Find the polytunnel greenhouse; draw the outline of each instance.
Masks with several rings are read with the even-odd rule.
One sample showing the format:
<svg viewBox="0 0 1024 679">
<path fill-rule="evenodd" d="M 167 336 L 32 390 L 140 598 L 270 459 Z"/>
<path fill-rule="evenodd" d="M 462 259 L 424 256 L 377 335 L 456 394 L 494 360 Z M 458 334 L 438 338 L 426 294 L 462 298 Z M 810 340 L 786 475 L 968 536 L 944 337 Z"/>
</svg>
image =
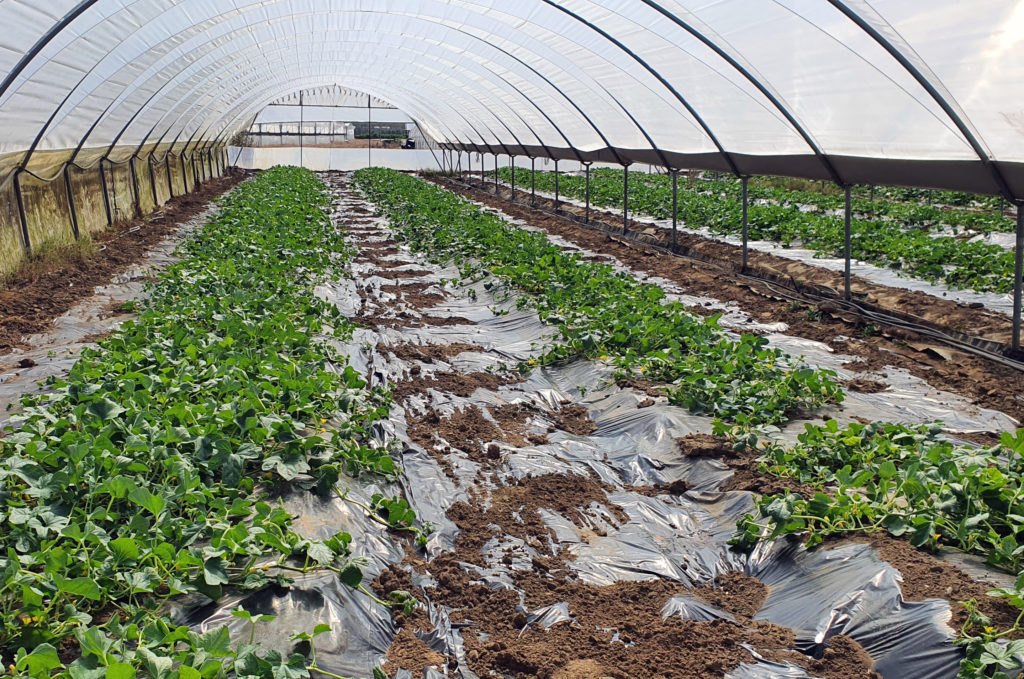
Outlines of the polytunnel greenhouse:
<svg viewBox="0 0 1024 679">
<path fill-rule="evenodd" d="M 1024 396 L 1021 314 L 1024 271 L 1024 2 L 1005 0 L 518 0 L 0 0 L 0 450 L 0 661 L 9 675 L 37 679 L 440 679 L 700 679 L 1005 678 L 1021 676 L 1024 659 Z"/>
</svg>

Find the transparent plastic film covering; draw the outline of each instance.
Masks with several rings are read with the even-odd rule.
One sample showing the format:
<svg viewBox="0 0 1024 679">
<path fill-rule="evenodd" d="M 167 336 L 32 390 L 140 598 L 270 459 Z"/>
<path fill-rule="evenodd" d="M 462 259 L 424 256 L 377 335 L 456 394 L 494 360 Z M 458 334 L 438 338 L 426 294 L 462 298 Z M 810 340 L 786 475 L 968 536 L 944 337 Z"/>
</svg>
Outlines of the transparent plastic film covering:
<svg viewBox="0 0 1024 679">
<path fill-rule="evenodd" d="M 541 0 L 510 3 L 491 0 L 235 0 L 3 0 L 0 17 L 7 28 L 0 49 L 0 118 L 5 130 L 0 153 L 25 153 L 96 147 L 224 141 L 268 104 L 303 89 L 341 85 L 387 100 L 410 115 L 440 143 L 489 152 L 709 168 L 744 174 L 773 173 L 849 182 L 902 183 L 1024 196 L 1024 144 L 1020 100 L 1024 4 L 999 0 L 917 3 L 888 0 L 698 0 Z"/>
</svg>

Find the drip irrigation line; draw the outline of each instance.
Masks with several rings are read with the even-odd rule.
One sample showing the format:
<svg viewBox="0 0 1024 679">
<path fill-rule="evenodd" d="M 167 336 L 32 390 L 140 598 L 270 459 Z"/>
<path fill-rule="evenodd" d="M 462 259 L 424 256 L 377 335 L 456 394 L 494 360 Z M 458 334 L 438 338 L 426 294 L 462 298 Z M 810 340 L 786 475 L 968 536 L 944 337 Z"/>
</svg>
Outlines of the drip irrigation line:
<svg viewBox="0 0 1024 679">
<path fill-rule="evenodd" d="M 799 286 L 791 279 L 793 285 L 786 285 L 782 279 L 774 280 L 749 270 L 742 271 L 732 262 L 697 253 L 682 245 L 667 246 L 642 233 L 630 230 L 624 234 L 621 226 L 593 219 L 588 223 L 573 213 L 537 205 L 535 209 L 591 230 L 608 234 L 614 240 L 630 247 L 640 245 L 666 254 L 728 270 L 740 280 L 765 287 L 776 295 L 793 302 L 827 304 L 877 324 L 904 330 L 1024 373 L 1024 362 L 1007 355 L 1008 345 L 955 331 L 942 329 L 916 316 L 881 309 L 853 299 L 843 299 L 841 292 L 834 296 L 815 293 Z M 469 188 L 478 188 L 458 180 L 451 180 Z"/>
</svg>

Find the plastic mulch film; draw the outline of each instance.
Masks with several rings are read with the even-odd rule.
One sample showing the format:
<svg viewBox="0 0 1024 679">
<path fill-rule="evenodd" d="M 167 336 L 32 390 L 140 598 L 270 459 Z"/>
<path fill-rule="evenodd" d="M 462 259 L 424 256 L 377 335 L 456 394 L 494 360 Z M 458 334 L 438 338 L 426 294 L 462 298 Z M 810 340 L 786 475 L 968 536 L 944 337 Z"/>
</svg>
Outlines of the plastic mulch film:
<svg viewBox="0 0 1024 679">
<path fill-rule="evenodd" d="M 718 460 L 680 456 L 674 438 L 710 430 L 711 420 L 667 404 L 664 397 L 640 408 L 641 395 L 615 385 L 608 366 L 581 361 L 566 366 L 534 370 L 521 382 L 460 396 L 433 388 L 392 407 L 391 416 L 377 434 L 381 445 L 397 445 L 403 476 L 390 489 L 348 479 L 351 495 L 364 501 L 373 493 L 402 491 L 421 520 L 435 526 L 425 550 L 428 559 L 452 549 L 458 530 L 445 513 L 455 502 L 469 499 L 469 490 L 538 474 L 594 475 L 609 487 L 608 502 L 622 508 L 629 520 L 619 523 L 602 505 L 586 508 L 590 531 L 551 510 L 540 511 L 553 533 L 552 546 L 573 555 L 566 563 L 580 581 L 604 586 L 618 581 L 663 579 L 689 586 L 704 585 L 726 572 L 739 571 L 762 581 L 771 591 L 755 618 L 793 629 L 800 652 L 819 657 L 835 634 L 849 635 L 875 659 L 877 671 L 888 679 L 910 676 L 955 677 L 960 657 L 948 622 L 951 610 L 943 599 L 909 604 L 901 598 L 899 573 L 866 545 L 854 544 L 808 552 L 787 539 L 761 546 L 747 556 L 730 551 L 728 544 L 738 518 L 755 507 L 751 493 L 714 491 L 732 473 Z M 537 352 L 531 345 L 551 333 L 534 314 L 515 310 L 497 317 L 490 309 L 504 304 L 477 289 L 476 300 L 440 280 L 457 278 L 454 270 L 442 270 L 403 253 L 390 258 L 431 272 L 419 278 L 387 279 L 387 271 L 354 265 L 354 279 L 318 289 L 352 314 L 356 285 L 369 304 L 394 313 L 397 302 L 379 289 L 381 284 L 434 283 L 446 298 L 438 307 L 412 313 L 462 317 L 476 324 L 359 330 L 347 347 L 355 367 L 379 384 L 402 380 L 414 365 L 394 357 L 385 347 L 403 344 L 473 343 L 482 349 L 416 365 L 418 377 L 445 371 L 467 373 L 523 361 Z M 333 630 L 317 639 L 317 658 L 322 668 L 347 676 L 366 676 L 384 659 L 395 633 L 388 610 L 331 577 L 303 576 L 288 590 L 267 590 L 211 605 L 181 603 L 179 617 L 203 630 L 226 623 L 239 637 L 248 633 L 248 623 L 228 614 L 236 606 L 279 617 L 256 628 L 259 642 L 288 651 L 290 634 L 326 622 Z M 450 455 L 459 487 L 406 432 L 408 419 L 430 408 L 443 415 L 468 407 L 519 404 L 531 406 L 533 430 L 547 433 L 548 443 L 515 448 L 491 482 L 476 476 L 478 462 Z M 346 529 L 366 563 L 367 581 L 404 558 L 403 548 L 359 510 L 337 499 L 319 500 L 304 493 L 283 498 L 301 533 L 319 538 Z M 425 676 L 476 679 L 468 664 L 460 625 L 452 625 L 447 608 L 430 600 L 429 560 L 426 574 L 410 573 L 423 590 L 434 631 L 417 635 L 430 648 L 457 660 L 457 667 L 428 669 Z M 512 588 L 516 569 L 531 569 L 532 546 L 506 534 L 484 546 L 484 567 L 462 565 L 491 588 Z M 806 671 L 792 664 L 767 661 L 750 648 L 750 659 L 727 675 L 732 679 L 807 678 Z M 730 615 L 693 596 L 681 595 L 666 600 L 662 615 L 690 620 L 728 619 Z M 568 402 L 586 408 L 597 429 L 587 436 L 549 428 L 559 407 Z M 573 620 L 567 603 L 558 602 L 537 610 L 523 610 L 525 625 L 543 628 Z M 684 479 L 691 489 L 683 494 L 652 497 L 629 490 L 629 486 L 665 484 Z M 872 395 L 843 406 L 846 416 L 887 408 Z M 930 421 L 940 406 L 927 405 L 915 411 L 908 400 L 903 413 L 906 420 Z M 344 196 L 337 217 L 360 201 Z M 998 416 L 989 411 L 975 415 L 977 426 Z M 920 390 L 920 385 L 896 384 L 893 389 Z M 964 414 L 961 424 L 969 426 L 973 418 Z"/>
</svg>

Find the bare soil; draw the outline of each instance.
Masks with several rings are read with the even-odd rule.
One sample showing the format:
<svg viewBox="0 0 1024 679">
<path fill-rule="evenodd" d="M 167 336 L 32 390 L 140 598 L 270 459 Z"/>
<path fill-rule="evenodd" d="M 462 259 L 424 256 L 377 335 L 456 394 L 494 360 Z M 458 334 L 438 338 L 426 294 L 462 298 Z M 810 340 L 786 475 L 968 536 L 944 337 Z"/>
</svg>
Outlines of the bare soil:
<svg viewBox="0 0 1024 679">
<path fill-rule="evenodd" d="M 16 348 L 23 348 L 27 337 L 48 330 L 55 319 L 68 311 L 83 299 L 92 296 L 96 287 L 107 284 L 118 274 L 144 259 L 149 251 L 180 226 L 207 208 L 210 201 L 230 190 L 254 173 L 232 170 L 225 177 L 209 181 L 194 192 L 173 198 L 158 212 L 113 226 L 92 236 L 94 251 L 88 255 L 68 260 L 47 261 L 43 260 L 30 261 L 6 280 L 0 292 L 0 356 Z"/>
</svg>

